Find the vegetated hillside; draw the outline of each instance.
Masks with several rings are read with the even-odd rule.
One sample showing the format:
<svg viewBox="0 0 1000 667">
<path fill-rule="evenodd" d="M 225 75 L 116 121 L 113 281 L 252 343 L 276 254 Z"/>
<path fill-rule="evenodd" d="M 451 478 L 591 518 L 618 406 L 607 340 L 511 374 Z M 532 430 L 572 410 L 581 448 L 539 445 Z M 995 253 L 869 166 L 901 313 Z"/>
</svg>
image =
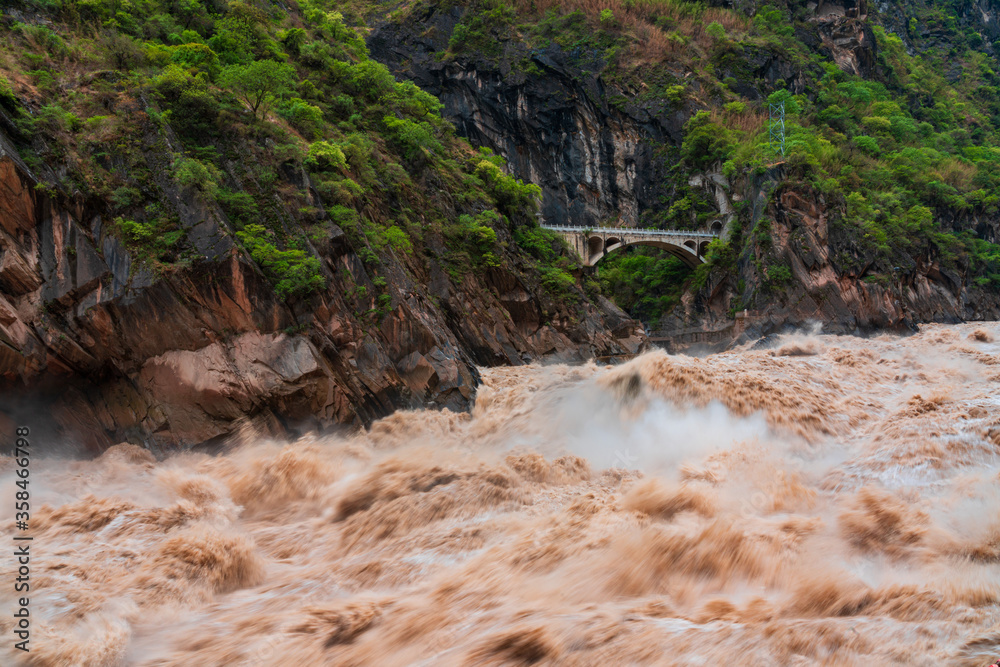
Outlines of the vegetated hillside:
<svg viewBox="0 0 1000 667">
<path fill-rule="evenodd" d="M 557 238 L 536 226 L 537 188 L 506 175 L 503 159 L 458 140 L 437 99 L 370 59 L 364 42 L 328 1 L 305 1 L 290 5 L 160 0 L 39 0 L 5 4 L 0 22 L 0 405 L 4 426 L 30 418 L 33 426 L 73 435 L 95 449 L 127 438 L 154 447 L 188 445 L 226 436 L 241 427 L 276 434 L 305 425 L 363 424 L 398 407 L 430 404 L 463 408 L 478 381 L 475 364 L 517 364 L 549 353 L 575 358 L 634 352 L 643 344 L 641 329 L 604 298 L 593 302 L 578 285 L 574 264 Z"/>
<path fill-rule="evenodd" d="M 920 321 L 997 317 L 1000 288 L 1000 113 L 997 4 L 990 2 L 886 2 L 877 6 L 851 0 L 818 3 L 688 2 L 677 0 L 514 0 L 485 0 L 464 5 L 425 0 L 397 7 L 389 14 L 370 4 L 356 4 L 352 19 L 373 25 L 368 41 L 374 56 L 440 98 L 462 133 L 508 157 L 517 175 L 543 187 L 543 213 L 551 222 L 590 225 L 626 224 L 669 228 L 707 228 L 716 220 L 726 223 L 726 241 L 713 245 L 707 266 L 688 277 L 673 260 L 642 249 L 607 258 L 600 272 L 605 289 L 634 315 L 656 323 L 665 332 L 693 328 L 725 342 L 739 335 L 732 316 L 749 309 L 751 334 L 820 319 L 836 332 L 904 327 Z M 786 116 L 784 154 L 770 140 L 769 105 L 783 104 Z M 676 281 L 688 280 L 683 298 Z"/>
</svg>

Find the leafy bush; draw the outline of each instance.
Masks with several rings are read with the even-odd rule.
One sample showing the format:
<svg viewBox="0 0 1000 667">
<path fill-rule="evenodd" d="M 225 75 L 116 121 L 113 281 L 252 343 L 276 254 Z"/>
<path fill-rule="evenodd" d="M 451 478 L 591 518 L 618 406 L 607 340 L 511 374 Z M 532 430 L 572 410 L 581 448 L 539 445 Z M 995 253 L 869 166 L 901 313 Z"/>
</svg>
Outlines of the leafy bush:
<svg viewBox="0 0 1000 667">
<path fill-rule="evenodd" d="M 567 298 L 571 293 L 572 288 L 575 286 L 576 282 L 572 275 L 563 269 L 556 267 L 543 267 L 540 269 L 541 279 L 540 283 L 544 289 L 557 298 Z"/>
<path fill-rule="evenodd" d="M 0 74 L 0 106 L 1 106 L 9 111 L 14 111 L 18 105 L 16 96 L 9 82 L 6 77 Z"/>
<path fill-rule="evenodd" d="M 745 113 L 747 108 L 746 103 L 739 101 L 734 101 L 728 103 L 724 105 L 724 110 L 727 114 L 734 115 L 739 115 Z"/>
<path fill-rule="evenodd" d="M 695 170 L 706 170 L 729 159 L 735 149 L 735 144 L 729 131 L 712 119 L 711 114 L 701 111 L 690 118 L 685 125 L 681 153 L 685 163 Z"/>
<path fill-rule="evenodd" d="M 358 221 L 358 217 L 357 213 L 354 209 L 340 205 L 335 205 L 328 208 L 327 212 L 330 216 L 333 223 L 343 228 L 351 229 L 357 225 Z"/>
<path fill-rule="evenodd" d="M 784 104 L 786 115 L 795 115 L 800 113 L 801 107 L 791 92 L 786 89 L 777 91 L 768 96 L 768 104 Z"/>
<path fill-rule="evenodd" d="M 205 163 L 195 158 L 181 157 L 174 162 L 173 169 L 173 178 L 184 187 L 193 187 L 208 196 L 214 197 L 218 190 L 218 182 L 221 176 L 220 172 L 214 165 Z"/>
<path fill-rule="evenodd" d="M 324 141 L 317 141 L 310 145 L 306 164 L 316 169 L 323 171 L 345 171 L 347 166 L 347 161 L 343 151 L 340 146 Z"/>
<path fill-rule="evenodd" d="M 27 117 L 22 118 L 22 124 L 26 126 L 29 132 L 40 131 L 53 135 L 58 134 L 71 134 L 79 131 L 82 127 L 82 123 L 76 115 L 66 110 L 58 102 L 41 107 L 32 119 Z"/>
<path fill-rule="evenodd" d="M 395 251 L 410 254 L 412 253 L 412 243 L 408 235 L 402 229 L 395 225 L 384 228 L 383 235 L 386 244 Z"/>
<path fill-rule="evenodd" d="M 491 2 L 476 11 L 469 11 L 463 16 L 462 23 L 457 24 L 449 40 L 449 50 L 453 52 L 469 51 L 492 58 L 500 53 L 500 40 L 511 33 L 517 16 L 514 7 L 504 2 Z"/>
<path fill-rule="evenodd" d="M 443 149 L 441 144 L 433 135 L 433 128 L 426 122 L 415 122 L 408 119 L 401 119 L 390 116 L 385 116 L 382 121 L 386 129 L 388 138 L 400 149 L 403 157 L 408 160 L 412 160 L 418 156 L 430 157 L 430 153 L 441 153 Z"/>
<path fill-rule="evenodd" d="M 861 119 L 861 123 L 868 131 L 877 133 L 880 132 L 888 134 L 892 129 L 892 122 L 887 118 L 879 116 L 869 116 Z"/>
<path fill-rule="evenodd" d="M 854 144 L 863 152 L 869 155 L 875 156 L 880 153 L 880 149 L 878 141 L 872 137 L 864 135 L 859 135 L 854 138 Z"/>
<path fill-rule="evenodd" d="M 219 102 L 210 90 L 209 81 L 205 74 L 201 73 L 196 76 L 176 64 L 169 64 L 152 82 L 160 100 L 164 102 L 167 109 L 165 117 L 182 136 L 197 139 L 217 134 L 216 121 L 220 112 Z"/>
<path fill-rule="evenodd" d="M 112 194 L 112 201 L 117 209 L 124 209 L 133 206 L 141 202 L 142 198 L 141 192 L 134 187 L 123 186 L 116 189 Z"/>
<path fill-rule="evenodd" d="M 158 218 L 150 222 L 144 222 L 118 217 L 113 220 L 113 228 L 129 250 L 131 255 L 141 262 L 160 262 L 174 259 L 177 249 L 185 235 L 184 230 L 179 228 L 175 221 L 162 218 Z"/>
<path fill-rule="evenodd" d="M 217 54 L 207 45 L 200 43 L 188 43 L 176 47 L 172 50 L 171 61 L 186 68 L 190 68 L 195 67 L 211 74 L 217 72 L 219 65 L 219 59 Z"/>
<path fill-rule="evenodd" d="M 321 136 L 324 124 L 322 110 L 318 107 L 296 97 L 292 98 L 278 109 L 279 115 L 286 119 L 294 127 L 309 139 L 315 139 Z"/>
<path fill-rule="evenodd" d="M 481 258 L 493 249 L 497 240 L 497 235 L 494 227 L 500 223 L 500 216 L 495 210 L 486 210 L 474 216 L 463 213 L 457 220 L 456 224 L 448 235 L 450 239 L 466 244 Z"/>
<path fill-rule="evenodd" d="M 230 219 L 245 225 L 255 220 L 259 217 L 259 210 L 255 199 L 249 194 L 245 192 L 234 192 L 224 189 L 220 189 L 217 194 L 217 201 Z"/>
<path fill-rule="evenodd" d="M 551 263 L 558 257 L 557 249 L 561 240 L 555 232 L 536 226 L 519 226 L 514 229 L 513 235 L 517 245 L 528 252 L 534 257 L 544 263 Z"/>
<path fill-rule="evenodd" d="M 787 285 L 791 282 L 793 275 L 790 267 L 785 264 L 767 266 L 766 272 L 765 285 L 772 290 L 777 290 Z"/>
<path fill-rule="evenodd" d="M 236 234 L 253 259 L 264 271 L 273 283 L 276 294 L 283 299 L 304 295 L 325 288 L 325 280 L 321 272 L 319 260 L 300 249 L 279 250 L 275 244 L 273 234 L 263 226 L 258 224 L 250 224 Z"/>
<path fill-rule="evenodd" d="M 501 207 L 510 215 L 534 210 L 541 195 L 541 189 L 537 185 L 524 183 L 520 180 L 503 172 L 495 160 L 481 159 L 476 166 L 475 173 L 483 182 L 490 193 Z"/>
<path fill-rule="evenodd" d="M 706 27 L 705 31 L 713 40 L 718 41 L 724 40 L 726 37 L 726 30 L 719 22 L 713 22 Z"/>
</svg>

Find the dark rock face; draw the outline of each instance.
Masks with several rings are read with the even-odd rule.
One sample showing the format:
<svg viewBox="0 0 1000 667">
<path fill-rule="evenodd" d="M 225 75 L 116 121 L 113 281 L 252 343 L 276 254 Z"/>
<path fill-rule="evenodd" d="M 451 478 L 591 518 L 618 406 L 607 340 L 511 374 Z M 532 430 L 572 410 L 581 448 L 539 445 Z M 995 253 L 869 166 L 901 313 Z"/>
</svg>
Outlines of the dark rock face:
<svg viewBox="0 0 1000 667">
<path fill-rule="evenodd" d="M 817 18 L 815 22 L 822 46 L 818 50 L 830 58 L 844 71 L 869 79 L 874 72 L 878 51 L 876 38 L 873 29 L 861 18 L 853 18 L 834 14 Z"/>
<path fill-rule="evenodd" d="M 941 6 L 931 0 L 879 0 L 870 3 L 870 12 L 887 31 L 896 34 L 903 42 L 910 53 L 930 48 L 951 48 L 955 35 L 934 25 L 926 25 L 915 18 L 925 8 L 937 8 Z M 967 34 L 974 32 L 982 36 L 982 41 L 976 48 L 994 56 L 998 53 L 996 43 L 1000 36 L 1000 3 L 995 0 L 975 0 L 948 6 L 948 13 L 956 18 L 959 29 Z M 956 61 L 955 69 L 943 72 L 953 81 L 962 75 Z"/>
<path fill-rule="evenodd" d="M 618 220 L 634 227 L 643 211 L 660 203 L 667 163 L 661 148 L 680 144 L 682 127 L 691 111 L 662 105 L 662 99 L 645 104 L 608 90 L 599 74 L 605 63 L 553 48 L 530 54 L 519 45 L 507 45 L 508 51 L 497 63 L 466 59 L 442 64 L 435 56 L 446 49 L 448 37 L 461 17 L 461 9 L 437 10 L 432 8 L 416 23 L 386 24 L 375 29 L 368 38 L 372 56 L 442 100 L 445 114 L 474 145 L 488 146 L 507 159 L 515 176 L 543 187 L 543 217 L 549 224 L 595 226 Z M 623 104 L 614 108 L 607 101 L 617 94 Z M 530 76 L 516 67 L 532 70 Z"/>
<path fill-rule="evenodd" d="M 0 141 L 0 424 L 43 423 L 52 439 L 69 440 L 93 452 L 126 439 L 156 450 L 185 447 L 243 432 L 278 436 L 301 429 L 366 424 L 400 407 L 427 406 L 467 409 L 479 380 L 476 364 L 519 364 L 550 354 L 568 360 L 636 352 L 646 343 L 640 326 L 607 301 L 573 308 L 546 296 L 510 251 L 500 265 L 481 276 L 467 275 L 456 285 L 433 260 L 387 261 L 381 266 L 391 300 L 388 313 L 376 318 L 364 315 L 374 309 L 377 290 L 344 233 L 336 228 L 316 249 L 328 279 L 328 289 L 305 300 L 282 302 L 256 266 L 233 244 L 219 211 L 190 196 L 184 205 L 185 220 L 203 257 L 190 266 L 157 276 L 136 262 L 97 215 L 62 209 L 34 188 L 34 180 L 13 152 Z"/>
</svg>

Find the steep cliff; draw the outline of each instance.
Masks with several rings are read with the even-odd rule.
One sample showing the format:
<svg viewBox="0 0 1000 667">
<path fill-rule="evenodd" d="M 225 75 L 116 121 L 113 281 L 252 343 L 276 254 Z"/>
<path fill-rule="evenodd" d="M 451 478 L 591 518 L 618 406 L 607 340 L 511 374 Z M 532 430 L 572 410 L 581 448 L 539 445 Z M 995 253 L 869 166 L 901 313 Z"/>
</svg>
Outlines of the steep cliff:
<svg viewBox="0 0 1000 667">
<path fill-rule="evenodd" d="M 767 240 L 748 244 L 727 271 L 715 271 L 703 285 L 686 293 L 677 308 L 662 318 L 652 337 L 671 350 L 695 347 L 711 350 L 748 342 L 788 328 L 811 329 L 819 324 L 828 333 L 864 334 L 882 331 L 915 331 L 921 321 L 952 322 L 1000 318 L 1000 291 L 970 288 L 961 274 L 937 257 L 917 257 L 911 265 L 886 267 L 884 273 L 873 269 L 877 258 L 821 193 L 805 184 L 778 185 L 761 217 L 766 223 Z M 777 278 L 773 267 L 788 267 L 787 273 Z"/>
<path fill-rule="evenodd" d="M 501 53 L 491 57 L 474 48 L 449 53 L 450 38 L 472 10 L 453 5 L 429 3 L 420 6 L 404 20 L 378 22 L 367 39 L 372 56 L 442 100 L 444 115 L 454 122 L 460 134 L 505 156 L 517 176 L 542 187 L 543 196 L 541 212 L 547 224 L 591 226 L 619 223 L 638 226 L 643 213 L 658 208 L 672 193 L 667 177 L 670 146 L 680 145 L 683 124 L 694 108 L 692 104 L 676 104 L 632 90 L 621 90 L 600 75 L 608 63 L 599 51 L 570 51 L 553 42 L 537 49 L 517 39 L 504 40 Z"/>
<path fill-rule="evenodd" d="M 356 115 L 330 126 L 321 108 L 296 97 L 295 109 L 317 109 L 312 123 L 249 113 L 221 86 L 226 70 L 165 68 L 159 78 L 102 71 L 72 41 L 87 30 L 39 15 L 21 14 L 2 28 L 23 60 L 55 57 L 35 42 L 40 36 L 63 43 L 58 55 L 73 65 L 74 107 L 64 107 L 21 70 L 6 69 L 0 149 L 0 417 L 5 431 L 26 420 L 50 439 L 80 443 L 92 451 L 126 439 L 159 450 L 219 440 L 245 428 L 265 435 L 367 423 L 397 408 L 428 405 L 465 410 L 478 382 L 477 365 L 516 364 L 550 355 L 571 359 L 633 353 L 645 343 L 640 326 L 605 299 L 591 300 L 575 283 L 558 240 L 533 227 L 529 189 L 503 173 L 497 160 L 452 137 L 433 111 L 435 101 L 399 84 L 366 57 L 363 46 L 343 24 L 322 14 L 301 47 L 339 45 L 349 51 L 322 65 L 375 80 L 364 94 L 316 75 L 304 64 L 303 86 L 330 87 Z M 257 16 L 256 37 L 267 47 L 268 21 Z M 415 126 L 423 145 L 409 153 L 406 141 Z M 213 125 L 193 125 L 211 114 L 219 114 Z M 203 34 L 223 34 L 223 19 Z M 422 124 L 409 119 L 415 104 Z M 236 75 L 251 68 L 236 62 Z"/>
<path fill-rule="evenodd" d="M 836 2 L 763 4 L 737 1 L 711 2 L 712 9 L 611 3 L 599 12 L 586 3 L 475 3 L 462 7 L 429 1 L 391 15 L 369 12 L 372 55 L 439 96 L 460 131 L 506 156 L 518 176 L 543 186 L 543 213 L 549 223 L 591 226 L 609 224 L 709 229 L 717 220 L 725 223 L 728 243 L 710 257 L 709 267 L 689 278 L 687 293 L 675 310 L 651 325 L 664 342 L 684 345 L 693 340 L 725 345 L 750 328 L 755 335 L 820 320 L 831 330 L 851 332 L 910 328 L 919 322 L 999 316 L 1000 258 L 996 244 L 1000 220 L 993 194 L 997 139 L 991 127 L 996 87 L 992 3 L 965 4 Z M 785 106 L 784 155 L 771 138 L 768 114 L 771 103 Z"/>
</svg>

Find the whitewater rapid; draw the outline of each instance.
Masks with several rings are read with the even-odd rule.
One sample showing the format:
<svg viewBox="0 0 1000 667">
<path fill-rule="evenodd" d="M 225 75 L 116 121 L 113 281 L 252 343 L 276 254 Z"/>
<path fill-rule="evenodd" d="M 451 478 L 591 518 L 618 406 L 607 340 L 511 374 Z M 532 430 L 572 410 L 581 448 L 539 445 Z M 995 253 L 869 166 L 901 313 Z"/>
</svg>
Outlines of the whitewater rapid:
<svg viewBox="0 0 1000 667">
<path fill-rule="evenodd" d="M 14 651 L 12 614 L 0 614 L 0 664 L 49 666 L 490 665 L 986 665 L 1000 653 L 1000 323 L 929 325 L 911 337 L 783 336 L 770 349 L 746 349 L 698 358 L 651 352 L 621 366 L 536 366 L 484 370 L 473 413 L 401 411 L 350 437 L 304 437 L 293 443 L 263 442 L 253 436 L 219 456 L 187 452 L 158 461 L 146 450 L 122 443 L 92 461 L 32 459 L 32 652 Z M 0 541 L 8 545 L 15 530 L 13 503 L 0 503 Z M 0 456 L 0 492 L 14 486 L 14 459 Z M 0 582 L 14 581 L 16 563 L 0 558 Z M 0 611 L 14 608 L 16 593 L 2 583 Z"/>
</svg>

